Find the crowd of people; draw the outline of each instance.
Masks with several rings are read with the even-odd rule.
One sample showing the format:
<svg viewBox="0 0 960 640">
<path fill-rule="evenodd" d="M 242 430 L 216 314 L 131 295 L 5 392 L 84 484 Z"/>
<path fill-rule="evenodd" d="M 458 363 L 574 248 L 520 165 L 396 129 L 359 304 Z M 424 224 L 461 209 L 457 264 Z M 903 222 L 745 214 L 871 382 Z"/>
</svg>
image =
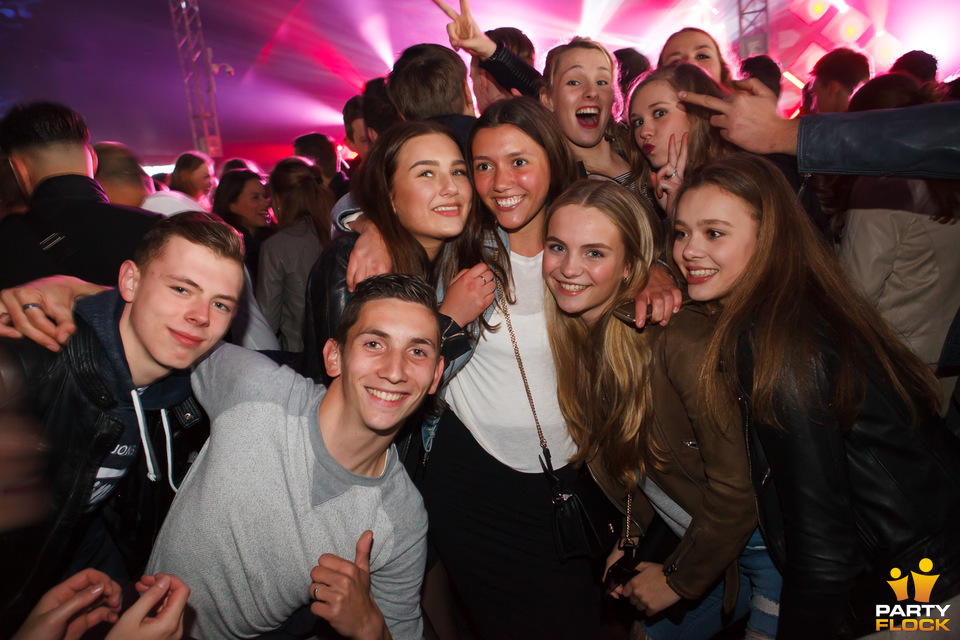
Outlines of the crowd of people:
<svg viewBox="0 0 960 640">
<path fill-rule="evenodd" d="M 342 108 L 347 143 L 358 155 L 346 168 L 328 135 L 305 133 L 267 175 L 247 158 L 216 164 L 197 150 L 180 155 L 170 176 L 147 176 L 133 150 L 112 141 L 92 146 L 81 114 L 53 102 L 15 106 L 0 120 L 0 210 L 0 633 L 15 638 L 230 638 L 649 639 L 890 637 L 915 630 L 949 629 L 960 600 L 960 391 L 960 139 L 955 84 L 938 84 L 936 58 L 916 50 L 871 79 L 869 59 L 845 47 L 827 53 L 813 66 L 798 119 L 777 116 L 780 70 L 767 55 L 742 60 L 738 81 L 717 41 L 702 29 L 684 28 L 667 38 L 654 67 L 634 49 L 611 52 L 592 39 L 576 37 L 549 50 L 542 73 L 534 68 L 534 44 L 515 27 L 481 31 L 464 0 L 458 10 L 433 0 L 448 17 L 449 46 L 421 43 L 403 50 L 387 77 L 372 80 Z"/>
</svg>

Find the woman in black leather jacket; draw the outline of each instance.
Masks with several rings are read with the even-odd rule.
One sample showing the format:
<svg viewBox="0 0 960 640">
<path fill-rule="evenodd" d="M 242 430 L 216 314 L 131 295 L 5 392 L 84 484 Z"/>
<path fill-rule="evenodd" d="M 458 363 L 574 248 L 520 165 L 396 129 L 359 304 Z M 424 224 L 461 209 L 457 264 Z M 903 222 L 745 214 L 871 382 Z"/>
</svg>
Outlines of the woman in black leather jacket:
<svg viewBox="0 0 960 640">
<path fill-rule="evenodd" d="M 708 412 L 717 420 L 722 398 L 738 395 L 743 413 L 761 527 L 770 552 L 783 576 L 778 638 L 850 638 L 892 627 L 930 626 L 953 615 L 936 609 L 898 621 L 895 606 L 948 602 L 955 610 L 960 602 L 960 442 L 944 428 L 936 412 L 940 402 L 932 373 L 898 339 L 867 302 L 846 281 L 834 254 L 818 237 L 781 174 L 763 158 L 737 153 L 687 176 L 677 199 L 674 257 L 687 280 L 691 298 L 717 303 L 722 309 L 702 373 Z"/>
<path fill-rule="evenodd" d="M 473 320 L 492 303 L 495 289 L 493 274 L 484 262 L 494 262 L 482 242 L 482 235 L 476 216 L 472 214 L 473 188 L 469 171 L 454 134 L 445 126 L 430 122 L 405 122 L 392 127 L 377 139 L 362 167 L 354 190 L 365 224 L 372 227 L 385 246 L 393 272 L 419 275 L 445 292 L 440 311 L 446 316 L 443 353 L 448 362 L 468 348 L 465 340 L 451 352 L 448 339 Z M 304 347 L 301 373 L 321 383 L 328 383 L 322 363 L 321 351 L 327 339 L 332 337 L 348 297 L 347 266 L 357 238 L 356 234 L 346 234 L 337 238 L 327 246 L 312 269 L 307 287 L 303 337 Z"/>
</svg>

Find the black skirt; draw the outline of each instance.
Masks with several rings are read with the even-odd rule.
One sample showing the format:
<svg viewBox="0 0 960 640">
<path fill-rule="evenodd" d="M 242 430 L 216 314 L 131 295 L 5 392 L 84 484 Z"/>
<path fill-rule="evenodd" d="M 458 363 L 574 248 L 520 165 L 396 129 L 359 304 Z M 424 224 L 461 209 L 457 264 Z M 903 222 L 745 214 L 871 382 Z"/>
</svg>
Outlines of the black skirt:
<svg viewBox="0 0 960 640">
<path fill-rule="evenodd" d="M 501 463 L 482 448 L 455 414 L 449 408 L 443 415 L 420 483 L 429 517 L 430 536 L 450 578 L 462 617 L 478 640 L 535 639 L 540 638 L 582 640 L 597 637 L 600 628 L 599 615 L 600 587 L 596 560 L 578 559 L 561 562 L 557 555 L 552 528 L 553 510 L 549 484 L 543 473 L 521 473 Z M 579 474 L 570 464 L 556 471 L 566 486 L 573 486 Z M 531 428 L 530 439 L 538 437 Z"/>
</svg>

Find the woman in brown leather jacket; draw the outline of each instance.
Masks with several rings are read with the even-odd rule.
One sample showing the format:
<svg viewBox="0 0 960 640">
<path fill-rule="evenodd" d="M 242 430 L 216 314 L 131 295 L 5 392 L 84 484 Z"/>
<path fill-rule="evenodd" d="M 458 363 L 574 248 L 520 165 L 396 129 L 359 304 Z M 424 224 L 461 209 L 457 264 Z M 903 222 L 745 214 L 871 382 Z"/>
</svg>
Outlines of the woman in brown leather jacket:
<svg viewBox="0 0 960 640">
<path fill-rule="evenodd" d="M 710 638 L 723 627 L 749 614 L 749 638 L 774 637 L 780 579 L 760 541 L 744 440 L 734 408 L 723 428 L 707 427 L 699 418 L 701 357 L 713 333 L 713 319 L 702 305 L 687 305 L 665 327 L 653 326 L 641 332 L 613 317 L 618 305 L 630 302 L 645 280 L 654 254 L 653 235 L 639 199 L 613 183 L 586 180 L 576 184 L 555 201 L 548 212 L 543 268 L 545 281 L 557 304 L 548 306 L 548 329 L 556 363 L 561 407 L 579 451 L 575 462 L 588 463 L 609 495 L 625 497 L 629 489 L 638 486 L 669 527 L 680 537 L 680 542 L 663 564 L 639 563 L 639 573 L 614 591 L 647 615 L 643 625 L 648 638 Z M 614 551 L 609 562 L 618 559 L 622 552 Z"/>
<path fill-rule="evenodd" d="M 715 424 L 728 402 L 739 394 L 764 540 L 783 577 L 778 638 L 848 638 L 886 629 L 932 629 L 960 604 L 960 441 L 948 432 L 937 415 L 939 400 L 932 372 L 888 328 L 872 306 L 846 280 L 833 251 L 820 240 L 780 172 L 760 157 L 739 154 L 706 165 L 685 179 L 676 210 L 674 257 L 688 283 L 689 296 L 721 305 L 715 333 L 705 354 L 702 377 L 706 414 Z M 910 616 L 907 605 L 917 606 L 924 614 Z"/>
</svg>

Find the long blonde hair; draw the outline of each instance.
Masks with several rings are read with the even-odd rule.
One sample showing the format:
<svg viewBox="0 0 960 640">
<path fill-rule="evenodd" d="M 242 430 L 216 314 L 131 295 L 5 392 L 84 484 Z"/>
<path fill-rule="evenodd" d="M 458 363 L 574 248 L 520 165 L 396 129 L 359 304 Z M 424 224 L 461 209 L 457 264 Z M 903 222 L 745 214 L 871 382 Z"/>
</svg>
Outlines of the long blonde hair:
<svg viewBox="0 0 960 640">
<path fill-rule="evenodd" d="M 565 314 L 555 303 L 546 305 L 547 329 L 557 371 L 559 404 L 578 450 L 571 461 L 580 464 L 599 458 L 607 469 L 626 486 L 636 483 L 636 468 L 644 468 L 647 433 L 652 413 L 652 396 L 649 371 L 652 359 L 651 349 L 643 333 L 611 316 L 617 306 L 632 301 L 646 283 L 650 266 L 656 256 L 655 234 L 650 224 L 652 211 L 646 211 L 650 205 L 614 182 L 587 179 L 578 181 L 554 201 L 546 214 L 545 230 L 557 210 L 569 205 L 594 208 L 604 213 L 621 233 L 629 274 L 621 284 L 595 327 L 589 328 L 581 318 Z"/>
</svg>

